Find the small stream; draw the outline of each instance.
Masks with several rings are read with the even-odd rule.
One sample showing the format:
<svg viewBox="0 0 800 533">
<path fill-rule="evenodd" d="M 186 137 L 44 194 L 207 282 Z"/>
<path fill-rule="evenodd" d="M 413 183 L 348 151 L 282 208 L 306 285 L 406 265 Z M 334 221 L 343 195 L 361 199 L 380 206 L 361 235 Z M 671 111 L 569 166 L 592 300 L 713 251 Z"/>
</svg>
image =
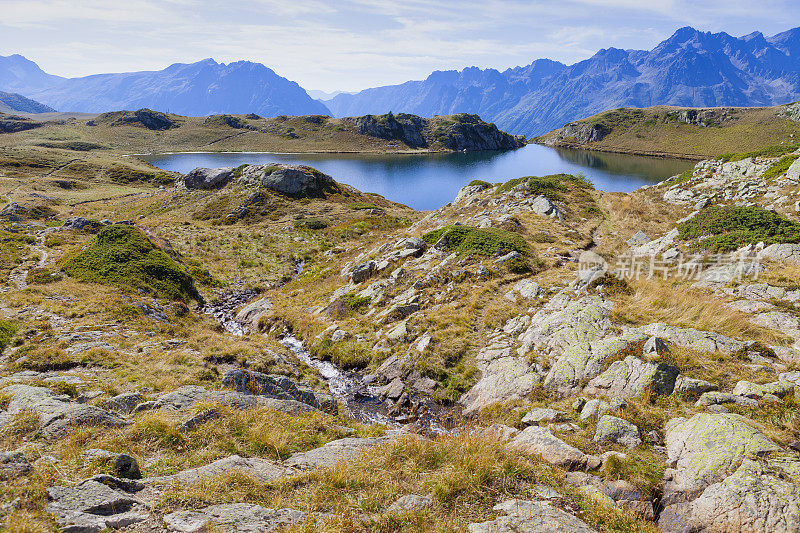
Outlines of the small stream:
<svg viewBox="0 0 800 533">
<path fill-rule="evenodd" d="M 368 424 L 378 423 L 390 427 L 398 427 L 404 424 L 412 424 L 419 432 L 436 435 L 445 433 L 460 422 L 457 409 L 444 407 L 427 396 L 414 393 L 406 394 L 396 406 L 389 401 L 382 400 L 375 387 L 364 383 L 364 378 L 360 373 L 343 370 L 331 362 L 314 358 L 301 340 L 290 334 L 286 334 L 280 342 L 295 354 L 297 358 L 318 371 L 328 385 L 330 392 L 346 409 L 345 415 Z M 240 307 L 258 296 L 255 291 L 248 289 L 240 289 L 223 293 L 200 309 L 201 312 L 213 316 L 227 333 L 238 336 L 246 334 L 246 328 L 234 318 Z M 302 260 L 295 260 L 293 270 L 295 278 L 302 272 L 304 264 Z"/>
</svg>

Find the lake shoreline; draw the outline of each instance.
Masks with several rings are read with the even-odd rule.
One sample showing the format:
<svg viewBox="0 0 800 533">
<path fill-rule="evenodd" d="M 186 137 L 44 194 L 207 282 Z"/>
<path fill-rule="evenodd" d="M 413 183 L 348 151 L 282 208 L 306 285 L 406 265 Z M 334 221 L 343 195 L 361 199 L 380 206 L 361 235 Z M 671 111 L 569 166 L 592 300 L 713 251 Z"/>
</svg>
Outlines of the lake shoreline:
<svg viewBox="0 0 800 533">
<path fill-rule="evenodd" d="M 621 148 L 607 147 L 596 147 L 588 148 L 583 145 L 571 143 L 558 143 L 548 144 L 540 142 L 532 142 L 531 144 L 557 149 L 563 149 L 578 150 L 586 152 L 596 152 L 616 154 L 633 156 L 650 157 L 665 159 L 674 159 L 684 161 L 698 162 L 710 158 L 705 156 L 684 154 L 668 152 L 652 151 L 639 151 Z"/>
</svg>

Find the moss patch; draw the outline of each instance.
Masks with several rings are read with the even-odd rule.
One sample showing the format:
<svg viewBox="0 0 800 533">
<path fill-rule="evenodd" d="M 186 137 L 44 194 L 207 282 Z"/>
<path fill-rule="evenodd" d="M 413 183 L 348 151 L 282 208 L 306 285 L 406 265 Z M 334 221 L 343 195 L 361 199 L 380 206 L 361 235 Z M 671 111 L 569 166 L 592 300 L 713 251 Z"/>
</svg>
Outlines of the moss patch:
<svg viewBox="0 0 800 533">
<path fill-rule="evenodd" d="M 684 240 L 697 239 L 701 237 L 709 236 L 696 244 L 697 248 L 717 252 L 731 251 L 745 245 L 763 242 L 767 244 L 800 242 L 800 224 L 781 217 L 778 213 L 753 206 L 738 207 L 712 206 L 702 211 L 694 217 L 678 226 L 680 238 Z"/>
<path fill-rule="evenodd" d="M 512 251 L 516 251 L 523 255 L 530 255 L 530 250 L 526 242 L 519 234 L 495 228 L 483 229 L 467 226 L 460 226 L 452 225 L 443 227 L 423 235 L 423 240 L 432 245 L 444 239 L 448 250 L 456 251 L 462 254 L 475 254 L 489 256 L 504 254 Z"/>
<path fill-rule="evenodd" d="M 0 355 L 10 343 L 13 337 L 17 331 L 17 327 L 13 322 L 4 320 L 0 320 Z"/>
<path fill-rule="evenodd" d="M 183 300 L 202 300 L 194 285 L 194 281 L 185 268 L 156 246 L 136 227 L 125 225 L 114 225 L 104 228 L 90 245 L 64 262 L 63 268 L 66 273 L 82 281 L 100 283 L 113 286 L 126 290 L 140 290 L 151 294 L 156 297 Z"/>
<path fill-rule="evenodd" d="M 768 170 L 764 172 L 763 177 L 765 179 L 770 179 L 781 175 L 787 172 L 789 168 L 796 160 L 800 158 L 800 155 L 789 155 L 782 158 L 773 164 Z"/>
</svg>

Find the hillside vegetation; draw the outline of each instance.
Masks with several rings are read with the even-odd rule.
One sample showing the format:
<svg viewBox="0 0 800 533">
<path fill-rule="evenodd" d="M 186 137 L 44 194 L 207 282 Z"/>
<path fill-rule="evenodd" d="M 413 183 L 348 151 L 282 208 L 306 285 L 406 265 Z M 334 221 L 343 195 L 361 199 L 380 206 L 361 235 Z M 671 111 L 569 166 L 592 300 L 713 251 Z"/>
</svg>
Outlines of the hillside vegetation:
<svg viewBox="0 0 800 533">
<path fill-rule="evenodd" d="M 796 113 L 798 105 L 757 108 L 685 108 L 662 106 L 641 109 L 623 108 L 605 112 L 566 125 L 534 140 L 547 146 L 566 147 L 624 153 L 676 157 L 699 160 L 734 153 L 744 153 L 798 143 L 800 139 L 800 122 Z"/>
</svg>

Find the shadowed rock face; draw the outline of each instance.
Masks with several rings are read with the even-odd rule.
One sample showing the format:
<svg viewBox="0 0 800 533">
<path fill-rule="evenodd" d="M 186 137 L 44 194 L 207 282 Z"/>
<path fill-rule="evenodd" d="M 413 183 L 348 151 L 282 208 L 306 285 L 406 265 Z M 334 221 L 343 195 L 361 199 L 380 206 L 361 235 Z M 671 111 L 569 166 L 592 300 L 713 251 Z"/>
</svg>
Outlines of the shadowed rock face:
<svg viewBox="0 0 800 533">
<path fill-rule="evenodd" d="M 335 186 L 333 178 L 313 168 L 303 165 L 293 165 L 273 164 L 271 165 L 249 165 L 243 168 L 239 181 L 246 184 L 264 187 L 280 193 L 289 195 L 312 194 L 317 194 L 322 192 L 327 188 Z"/>
</svg>

